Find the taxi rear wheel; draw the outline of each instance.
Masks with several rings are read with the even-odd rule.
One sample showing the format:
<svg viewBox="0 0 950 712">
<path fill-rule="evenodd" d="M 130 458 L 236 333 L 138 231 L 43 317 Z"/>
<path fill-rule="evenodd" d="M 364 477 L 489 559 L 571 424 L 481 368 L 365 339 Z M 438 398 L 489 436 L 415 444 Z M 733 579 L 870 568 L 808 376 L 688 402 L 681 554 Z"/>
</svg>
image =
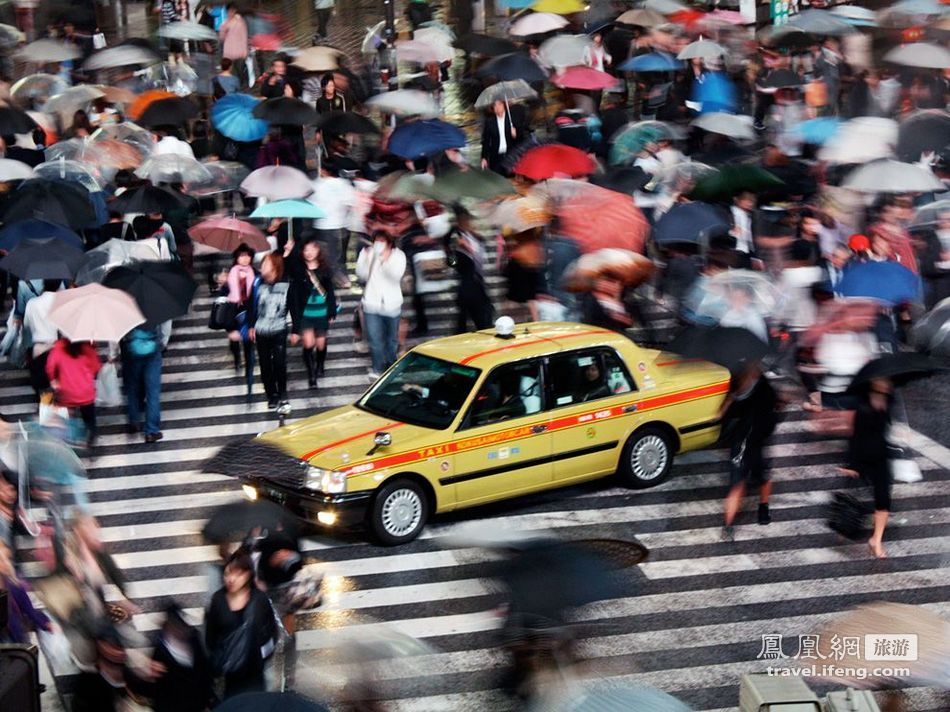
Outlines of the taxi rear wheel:
<svg viewBox="0 0 950 712">
<path fill-rule="evenodd" d="M 406 543 L 416 538 L 423 529 L 427 519 L 429 506 L 426 493 L 420 485 L 408 479 L 399 479 L 386 484 L 379 490 L 369 514 L 369 526 L 375 538 L 383 545 L 391 546 Z"/>
<path fill-rule="evenodd" d="M 660 483 L 668 476 L 672 465 L 673 451 L 668 434 L 658 427 L 648 426 L 637 431 L 630 437 L 625 445 L 618 470 L 627 485 L 637 488 L 649 487 Z"/>
</svg>

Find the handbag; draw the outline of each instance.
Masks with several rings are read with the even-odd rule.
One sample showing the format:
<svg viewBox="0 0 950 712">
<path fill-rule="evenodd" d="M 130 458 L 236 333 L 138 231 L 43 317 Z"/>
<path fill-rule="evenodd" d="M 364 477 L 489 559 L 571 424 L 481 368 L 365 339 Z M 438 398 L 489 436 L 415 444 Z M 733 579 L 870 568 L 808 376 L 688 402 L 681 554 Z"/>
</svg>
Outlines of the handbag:
<svg viewBox="0 0 950 712">
<path fill-rule="evenodd" d="M 96 405 L 110 407 L 122 405 L 123 400 L 116 367 L 113 362 L 108 362 L 100 369 L 96 379 Z"/>
<path fill-rule="evenodd" d="M 832 500 L 829 506 L 827 524 L 834 531 L 851 540 L 858 540 L 865 534 L 868 527 L 868 508 L 853 496 L 844 492 L 837 492 L 832 494 Z"/>
<path fill-rule="evenodd" d="M 248 662 L 252 647 L 252 634 L 250 622 L 250 616 L 246 616 L 244 620 L 239 627 L 227 635 L 221 642 L 212 655 L 212 665 L 217 674 L 228 675 L 241 670 Z"/>
<path fill-rule="evenodd" d="M 221 296 L 216 298 L 212 305 L 209 321 L 209 328 L 213 330 L 232 330 L 240 311 L 240 305 L 228 301 L 227 297 Z"/>
<path fill-rule="evenodd" d="M 413 261 L 415 269 L 415 293 L 420 294 L 434 293 L 447 290 L 451 284 L 452 274 L 445 251 L 440 249 L 433 249 L 416 253 L 413 257 Z"/>
<path fill-rule="evenodd" d="M 907 457 L 904 449 L 896 445 L 888 444 L 887 448 L 888 452 L 888 462 L 891 476 L 893 481 L 905 483 L 914 483 L 923 480 L 923 476 L 919 466 L 916 461 Z"/>
</svg>

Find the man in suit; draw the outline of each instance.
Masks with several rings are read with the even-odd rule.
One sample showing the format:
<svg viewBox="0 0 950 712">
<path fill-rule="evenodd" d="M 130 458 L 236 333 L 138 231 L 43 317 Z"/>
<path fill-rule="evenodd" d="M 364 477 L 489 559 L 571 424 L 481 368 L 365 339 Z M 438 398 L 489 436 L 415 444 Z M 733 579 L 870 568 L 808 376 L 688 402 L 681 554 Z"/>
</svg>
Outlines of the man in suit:
<svg viewBox="0 0 950 712">
<path fill-rule="evenodd" d="M 483 126 L 482 138 L 481 167 L 504 175 L 508 174 L 502 166 L 506 155 L 511 152 L 520 138 L 520 132 L 513 122 L 512 117 L 504 101 L 497 100 L 493 104 Z"/>
</svg>

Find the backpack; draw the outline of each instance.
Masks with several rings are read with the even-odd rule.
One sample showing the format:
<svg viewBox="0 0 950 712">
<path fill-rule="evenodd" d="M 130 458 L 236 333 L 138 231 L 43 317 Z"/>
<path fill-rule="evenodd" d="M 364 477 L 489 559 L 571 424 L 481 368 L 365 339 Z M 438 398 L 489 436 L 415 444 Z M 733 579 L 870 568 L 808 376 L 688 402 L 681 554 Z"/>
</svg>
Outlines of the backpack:
<svg viewBox="0 0 950 712">
<path fill-rule="evenodd" d="M 127 349 L 129 354 L 135 357 L 144 357 L 154 355 L 159 349 L 159 344 L 158 337 L 155 331 L 137 327 L 130 332 L 127 338 Z"/>
</svg>

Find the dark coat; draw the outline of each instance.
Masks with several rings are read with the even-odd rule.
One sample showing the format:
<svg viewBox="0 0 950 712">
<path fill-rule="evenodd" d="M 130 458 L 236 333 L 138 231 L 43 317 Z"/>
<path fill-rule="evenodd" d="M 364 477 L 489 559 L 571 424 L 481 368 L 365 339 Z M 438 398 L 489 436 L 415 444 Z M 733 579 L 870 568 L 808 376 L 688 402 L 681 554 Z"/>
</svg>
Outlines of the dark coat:
<svg viewBox="0 0 950 712">
<path fill-rule="evenodd" d="M 160 663 L 165 669 L 164 673 L 154 681 L 150 696 L 154 712 L 200 712 L 211 707 L 212 695 L 213 672 L 198 631 L 192 630 L 190 636 L 190 646 L 194 655 L 193 667 L 185 667 L 177 662 L 161 639 L 157 643 L 152 656 L 153 661 Z"/>
<path fill-rule="evenodd" d="M 301 260 L 296 262 L 289 271 L 289 278 L 290 286 L 288 291 L 287 304 L 292 322 L 292 333 L 301 334 L 303 313 L 313 285 Z M 319 283 L 326 293 L 327 303 L 327 311 L 329 319 L 335 318 L 337 311 L 337 304 L 331 271 L 327 269 L 320 269 L 316 272 Z"/>
<path fill-rule="evenodd" d="M 481 158 L 487 161 L 491 170 L 499 172 L 505 155 L 499 153 L 501 141 L 496 116 L 492 114 L 486 118 L 483 125 Z M 520 137 L 520 132 L 513 132 L 512 115 L 506 111 L 504 126 L 507 153 L 511 153 Z"/>
</svg>

